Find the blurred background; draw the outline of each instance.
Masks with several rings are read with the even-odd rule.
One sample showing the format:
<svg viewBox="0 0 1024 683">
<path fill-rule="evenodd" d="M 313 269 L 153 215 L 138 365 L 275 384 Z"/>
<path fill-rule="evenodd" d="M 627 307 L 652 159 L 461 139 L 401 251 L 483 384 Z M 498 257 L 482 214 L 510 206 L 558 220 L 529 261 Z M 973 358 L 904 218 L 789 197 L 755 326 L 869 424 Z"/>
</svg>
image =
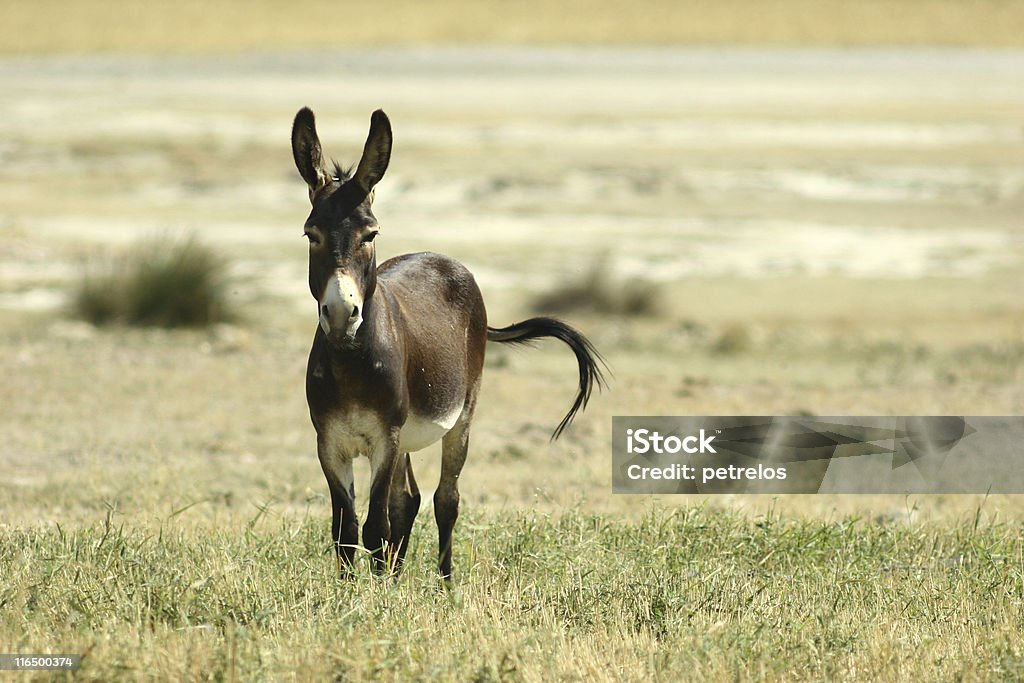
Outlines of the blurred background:
<svg viewBox="0 0 1024 683">
<path fill-rule="evenodd" d="M 328 507 L 303 394 L 304 361 L 317 319 L 305 278 L 307 193 L 292 164 L 290 120 L 301 105 L 314 108 L 326 153 L 347 164 L 358 160 L 372 109 L 385 108 L 394 126 L 394 154 L 376 198 L 379 259 L 412 250 L 440 251 L 465 262 L 476 275 L 496 327 L 542 312 L 564 316 L 590 335 L 615 373 L 612 383 L 557 445 L 546 441 L 574 395 L 575 367 L 569 352 L 553 343 L 528 352 L 491 348 L 464 486 L 464 501 L 477 508 L 582 506 L 626 514 L 640 505 L 609 493 L 612 414 L 1015 415 L 1024 411 L 1024 2 L 1013 0 L 633 2 L 388 2 L 351 5 L 323 2 L 84 2 L 5 2 L 0 10 L 0 463 L 0 513 L 12 523 L 93 517 L 112 506 L 139 521 L 182 511 L 197 522 L 250 518 L 256 505 L 326 515 Z M 818 497 L 781 501 L 800 515 L 864 509 L 883 514 L 974 510 L 960 498 Z M 425 493 L 437 482 L 436 448 L 414 458 Z M 718 502 L 757 510 L 775 501 L 722 498 Z"/>
</svg>

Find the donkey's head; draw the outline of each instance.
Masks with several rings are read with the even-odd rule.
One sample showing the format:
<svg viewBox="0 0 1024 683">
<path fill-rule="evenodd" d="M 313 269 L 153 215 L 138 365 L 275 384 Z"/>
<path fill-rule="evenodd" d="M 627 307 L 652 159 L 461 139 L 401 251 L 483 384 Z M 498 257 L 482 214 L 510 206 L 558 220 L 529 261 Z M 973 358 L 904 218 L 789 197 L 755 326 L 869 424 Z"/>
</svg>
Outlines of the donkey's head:
<svg viewBox="0 0 1024 683">
<path fill-rule="evenodd" d="M 318 303 L 320 325 L 330 340 L 342 345 L 350 345 L 354 339 L 376 286 L 376 261 L 373 241 L 380 229 L 371 210 L 374 186 L 383 176 L 388 166 L 392 144 L 391 124 L 382 110 L 372 113 L 369 132 L 361 159 L 353 172 L 334 163 L 330 169 L 324 164 L 313 112 L 304 107 L 295 116 L 292 133 L 292 150 L 298 171 L 308 185 L 312 210 L 304 225 L 305 234 L 309 242 L 309 284 L 311 293 Z"/>
</svg>

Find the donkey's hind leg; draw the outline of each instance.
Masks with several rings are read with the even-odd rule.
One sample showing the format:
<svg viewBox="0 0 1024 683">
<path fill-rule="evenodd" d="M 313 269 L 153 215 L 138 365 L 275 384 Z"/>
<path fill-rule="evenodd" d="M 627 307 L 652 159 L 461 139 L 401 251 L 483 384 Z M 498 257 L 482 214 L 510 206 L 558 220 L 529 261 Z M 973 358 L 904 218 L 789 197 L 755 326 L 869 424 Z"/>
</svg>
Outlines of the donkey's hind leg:
<svg viewBox="0 0 1024 683">
<path fill-rule="evenodd" d="M 460 495 L 458 488 L 458 480 L 466 459 L 468 448 L 470 419 L 465 413 L 457 424 L 444 436 L 442 443 L 442 464 L 439 484 L 434 495 L 434 511 L 438 528 L 439 548 L 439 569 L 441 577 L 446 581 L 450 580 L 452 571 L 452 541 L 453 529 L 458 516 Z"/>
<path fill-rule="evenodd" d="M 395 560 L 395 572 L 400 571 L 409 542 L 414 521 L 419 511 L 421 496 L 414 476 L 409 453 L 405 453 L 394 468 L 390 492 L 388 513 L 391 530 L 391 542 L 397 546 L 397 556 Z"/>
</svg>

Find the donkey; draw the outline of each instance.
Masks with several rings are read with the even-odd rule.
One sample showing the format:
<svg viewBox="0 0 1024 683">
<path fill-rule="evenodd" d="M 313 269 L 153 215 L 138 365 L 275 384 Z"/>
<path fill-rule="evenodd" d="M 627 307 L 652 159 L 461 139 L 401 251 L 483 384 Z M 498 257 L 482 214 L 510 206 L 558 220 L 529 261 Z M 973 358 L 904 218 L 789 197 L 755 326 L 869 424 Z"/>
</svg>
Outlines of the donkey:
<svg viewBox="0 0 1024 683">
<path fill-rule="evenodd" d="M 363 531 L 363 546 L 372 553 L 374 571 L 400 571 L 421 499 L 409 454 L 442 440 L 441 478 L 433 498 L 439 543 L 439 568 L 442 579 L 450 580 L 452 569 L 452 534 L 459 508 L 458 478 L 466 460 L 470 427 L 477 401 L 487 341 L 518 344 L 544 337 L 558 338 L 573 350 L 580 370 L 576 400 L 551 437 L 557 438 L 604 380 L 597 351 L 583 335 L 562 321 L 547 317 L 532 318 L 501 329 L 489 328 L 482 295 L 471 273 L 456 260 L 431 252 L 395 256 L 377 267 L 374 241 L 381 230 L 371 210 L 375 188 L 388 167 L 392 145 L 391 124 L 382 110 L 373 112 L 363 154 L 354 170 L 324 164 L 313 112 L 303 107 L 295 117 L 291 136 L 295 165 L 308 186 L 312 209 L 303 227 L 309 243 L 309 289 L 317 304 L 319 320 L 308 361 L 305 392 L 316 433 L 318 456 L 330 490 L 333 516 L 332 536 L 340 568 L 347 574 L 353 568 L 358 532 L 352 464 L 356 456 L 367 456 L 371 467 L 370 503 Z"/>
</svg>

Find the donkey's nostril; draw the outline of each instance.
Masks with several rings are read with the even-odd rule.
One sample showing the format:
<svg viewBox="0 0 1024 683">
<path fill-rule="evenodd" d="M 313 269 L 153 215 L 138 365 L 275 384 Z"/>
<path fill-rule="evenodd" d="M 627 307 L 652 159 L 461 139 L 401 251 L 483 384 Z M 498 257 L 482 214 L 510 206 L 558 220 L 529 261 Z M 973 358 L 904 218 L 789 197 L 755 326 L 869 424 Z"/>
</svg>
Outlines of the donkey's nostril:
<svg viewBox="0 0 1024 683">
<path fill-rule="evenodd" d="M 323 305 L 321 309 L 322 315 L 326 317 L 329 317 L 329 309 L 327 305 Z"/>
<path fill-rule="evenodd" d="M 350 318 L 355 318 L 359 316 L 359 308 L 358 306 L 354 306 Z"/>
</svg>

